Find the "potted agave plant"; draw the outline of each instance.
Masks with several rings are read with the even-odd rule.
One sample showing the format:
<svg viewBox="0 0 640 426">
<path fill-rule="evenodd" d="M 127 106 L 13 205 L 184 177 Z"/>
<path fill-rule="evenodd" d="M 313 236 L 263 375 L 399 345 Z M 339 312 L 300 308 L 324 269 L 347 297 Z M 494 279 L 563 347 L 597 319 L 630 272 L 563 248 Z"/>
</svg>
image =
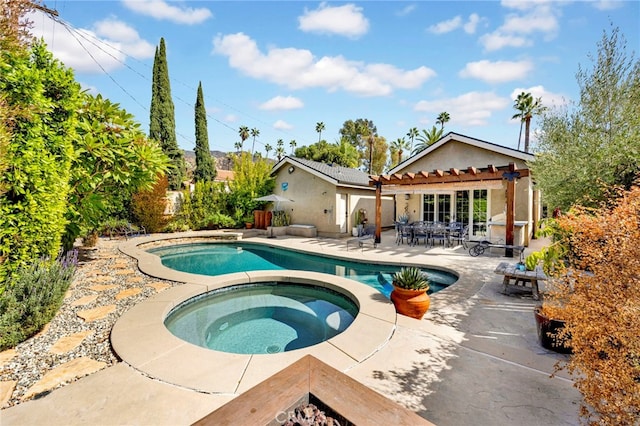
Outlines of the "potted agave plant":
<svg viewBox="0 0 640 426">
<path fill-rule="evenodd" d="M 429 286 L 429 280 L 425 273 L 420 269 L 416 267 L 406 267 L 393 274 L 393 283 L 394 289 L 391 294 L 391 299 L 398 313 L 417 319 L 421 319 L 429 308 L 430 304 L 430 299 L 427 293 Z"/>
</svg>

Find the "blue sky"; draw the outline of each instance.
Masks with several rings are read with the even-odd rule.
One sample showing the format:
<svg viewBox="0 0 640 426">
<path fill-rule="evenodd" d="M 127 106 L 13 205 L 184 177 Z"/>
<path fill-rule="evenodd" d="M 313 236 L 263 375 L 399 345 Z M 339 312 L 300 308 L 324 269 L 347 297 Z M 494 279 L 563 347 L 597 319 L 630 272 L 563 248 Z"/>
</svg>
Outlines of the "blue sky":
<svg viewBox="0 0 640 426">
<path fill-rule="evenodd" d="M 316 122 L 326 124 L 321 137 L 332 143 L 339 139 L 339 130 L 346 119 L 371 119 L 389 143 L 405 135 L 411 127 L 429 130 L 442 110 L 451 114 L 445 129 L 516 149 L 520 122 L 511 119 L 516 94 L 527 90 L 551 108 L 576 99 L 578 89 L 575 78 L 579 65 L 590 68 L 589 54 L 595 54 L 603 32 L 615 25 L 626 38 L 628 53 L 640 54 L 640 1 L 413 1 L 317 2 L 295 1 L 182 1 L 153 0 L 83 1 L 47 0 L 44 5 L 59 12 L 59 23 L 37 11 L 32 17 L 35 35 L 44 37 L 54 55 L 75 70 L 76 78 L 84 87 L 122 105 L 148 131 L 153 55 L 161 37 L 165 39 L 180 148 L 194 150 L 194 107 L 198 82 L 202 82 L 208 116 L 209 143 L 212 150 L 233 151 L 241 124 L 260 130 L 255 149 L 264 153 L 265 143 L 275 147 L 277 139 L 283 139 L 287 153 L 292 139 L 299 147 L 317 142 Z M 250 149 L 251 139 L 247 140 L 244 149 Z"/>
</svg>

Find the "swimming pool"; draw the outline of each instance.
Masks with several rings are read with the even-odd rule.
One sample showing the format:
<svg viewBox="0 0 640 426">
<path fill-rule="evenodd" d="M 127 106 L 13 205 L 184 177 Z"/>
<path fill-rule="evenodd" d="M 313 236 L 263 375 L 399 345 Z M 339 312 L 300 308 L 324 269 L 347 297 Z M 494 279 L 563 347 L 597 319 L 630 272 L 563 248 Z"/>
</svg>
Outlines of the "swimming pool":
<svg viewBox="0 0 640 426">
<path fill-rule="evenodd" d="M 346 295 L 326 287 L 280 282 L 266 282 L 231 286 L 205 293 L 184 302 L 172 309 L 165 320 L 165 325 L 173 335 L 198 346 L 224 352 L 240 354 L 272 354 L 308 347 L 330 339 L 346 330 L 358 314 L 358 306 Z"/>
<path fill-rule="evenodd" d="M 163 265 L 175 270 L 197 274 L 213 276 L 239 272 L 262 270 L 300 270 L 318 272 L 349 278 L 374 288 L 388 298 L 393 289 L 391 277 L 401 266 L 377 264 L 349 261 L 256 244 L 248 243 L 193 243 L 159 247 L 147 250 L 148 252 L 159 256 Z M 423 268 L 431 283 L 429 293 L 433 293 L 447 287 L 457 281 L 457 276 L 450 272 L 427 268 Z"/>
</svg>

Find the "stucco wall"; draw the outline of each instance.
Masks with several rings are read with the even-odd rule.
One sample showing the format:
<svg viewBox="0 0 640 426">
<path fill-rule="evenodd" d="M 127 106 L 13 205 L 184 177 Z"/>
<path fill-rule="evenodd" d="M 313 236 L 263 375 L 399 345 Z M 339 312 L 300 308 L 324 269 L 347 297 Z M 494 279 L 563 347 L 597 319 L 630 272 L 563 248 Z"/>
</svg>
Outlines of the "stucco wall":
<svg viewBox="0 0 640 426">
<path fill-rule="evenodd" d="M 514 162 L 517 168 L 523 169 L 527 168 L 526 163 L 522 160 L 500 153 L 453 140 L 451 140 L 427 155 L 397 172 L 400 173 L 425 171 L 430 172 L 438 169 L 447 171 L 451 168 L 465 170 L 470 166 L 481 168 L 485 168 L 489 165 L 504 166 Z M 530 177 L 517 179 L 515 195 L 516 199 L 515 212 L 515 222 L 524 221 L 528 223 L 520 229 L 516 228 L 514 244 L 527 245 L 533 231 L 533 197 L 532 182 Z M 487 184 L 489 203 L 489 209 L 488 216 L 495 222 L 505 222 L 507 180 L 502 180 L 500 188 L 494 188 L 496 183 Z M 411 194 L 407 201 L 402 193 L 396 196 L 396 216 L 408 211 L 410 221 L 422 220 L 422 198 L 420 194 Z M 505 238 L 505 232 L 504 227 L 493 227 L 491 238 Z M 438 190 L 449 191 L 466 188 L 443 185 L 437 186 L 433 185 L 433 190 L 424 191 L 429 192 Z M 482 183 L 473 182 L 473 189 L 482 188 Z"/>
<path fill-rule="evenodd" d="M 511 161 L 519 168 L 526 168 L 526 164 L 522 161 L 513 157 L 492 151 L 490 151 L 464 143 L 452 140 L 400 171 L 403 173 L 407 172 L 432 171 L 436 169 L 447 170 L 451 168 L 466 169 L 470 166 L 481 168 L 490 165 L 501 166 L 508 165 Z"/>
<path fill-rule="evenodd" d="M 300 168 L 296 167 L 292 174 L 288 172 L 289 165 L 285 165 L 279 169 L 276 179 L 275 193 L 293 201 L 291 202 L 281 202 L 279 208 L 290 214 L 292 224 L 307 224 L 316 226 L 319 236 L 338 237 L 350 234 L 353 225 L 355 211 L 360 208 L 366 209 L 370 224 L 375 221 L 375 190 L 336 186 L 321 177 Z M 393 226 L 393 199 L 389 197 L 383 197 L 383 209 L 382 226 Z M 346 217 L 339 217 L 339 205 L 341 193 L 345 195 L 346 201 Z M 343 233 L 341 231 L 341 221 L 346 220 Z M 270 205 L 268 209 L 274 209 L 276 205 Z M 286 190 L 282 189 L 285 183 Z"/>
</svg>

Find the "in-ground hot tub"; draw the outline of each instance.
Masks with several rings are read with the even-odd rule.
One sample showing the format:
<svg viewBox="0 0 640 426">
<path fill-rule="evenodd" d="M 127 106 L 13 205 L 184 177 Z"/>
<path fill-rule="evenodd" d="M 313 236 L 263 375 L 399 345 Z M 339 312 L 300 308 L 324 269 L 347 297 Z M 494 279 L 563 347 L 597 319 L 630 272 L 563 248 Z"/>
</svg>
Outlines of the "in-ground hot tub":
<svg viewBox="0 0 640 426">
<path fill-rule="evenodd" d="M 152 264 L 157 271 L 164 271 L 175 280 L 185 283 L 165 290 L 134 306 L 120 317 L 112 329 L 111 340 L 115 353 L 128 365 L 149 377 L 186 388 L 208 393 L 222 393 L 235 394 L 243 392 L 308 353 L 341 371 L 345 371 L 363 362 L 385 346 L 394 333 L 397 316 L 392 303 L 383 295 L 373 288 L 342 277 L 320 273 L 303 271 L 253 271 L 215 276 L 207 276 L 171 271 L 161 265 L 157 256 L 148 255 L 149 264 L 145 264 L 145 253 L 141 252 L 141 262 L 150 271 Z M 354 303 L 358 308 L 357 314 L 350 325 L 332 337 L 309 346 L 274 353 L 250 354 L 225 352 L 196 345 L 174 335 L 165 325 L 165 320 L 176 307 L 214 291 L 229 288 L 274 282 L 324 288 L 336 292 Z M 327 314 L 327 324 L 336 328 L 335 318 Z"/>
<path fill-rule="evenodd" d="M 240 354 L 271 354 L 305 348 L 327 340 L 346 330 L 358 314 L 358 307 L 351 298 L 344 294 L 326 287 L 282 282 L 262 283 L 237 285 L 211 291 L 190 299 L 173 308 L 165 320 L 165 325 L 175 336 L 198 346 L 219 351 Z"/>
</svg>

